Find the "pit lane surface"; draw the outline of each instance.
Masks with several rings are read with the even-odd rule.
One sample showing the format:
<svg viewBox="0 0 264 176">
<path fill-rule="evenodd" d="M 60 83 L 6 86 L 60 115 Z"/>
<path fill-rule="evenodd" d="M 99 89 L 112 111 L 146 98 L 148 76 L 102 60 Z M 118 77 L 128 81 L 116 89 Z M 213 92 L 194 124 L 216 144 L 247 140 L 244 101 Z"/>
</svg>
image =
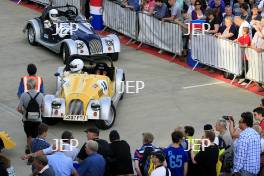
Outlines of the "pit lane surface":
<svg viewBox="0 0 264 176">
<path fill-rule="evenodd" d="M 154 143 L 164 147 L 169 144 L 171 131 L 178 126 L 183 125 L 192 125 L 196 128 L 196 133 L 201 134 L 204 123 L 214 123 L 216 119 L 224 115 L 233 114 L 237 117 L 244 111 L 250 111 L 260 103 L 260 96 L 224 83 L 219 83 L 219 81 L 161 59 L 152 55 L 134 49 L 123 45 L 119 61 L 114 64 L 124 69 L 126 73 L 126 79 L 130 81 L 145 81 L 145 88 L 137 94 L 126 94 L 123 101 L 119 105 L 117 109 L 117 119 L 112 129 L 116 129 L 120 132 L 121 138 L 127 140 L 131 146 L 132 152 L 142 143 L 141 132 L 151 131 L 155 137 Z M 57 67 L 63 64 L 60 57 L 40 46 L 35 47 L 31 46 L 27 43 L 26 37 L 22 32 L 26 20 L 41 15 L 29 9 L 19 6 L 8 0 L 0 0 L 0 62 L 0 78 L 1 82 L 0 91 L 0 130 L 6 130 L 17 143 L 17 147 L 12 150 L 3 152 L 11 159 L 12 164 L 15 168 L 17 175 L 22 176 L 30 175 L 30 168 L 19 157 L 23 154 L 26 141 L 22 125 L 21 118 L 15 110 L 18 102 L 16 95 L 18 84 L 21 76 L 26 75 L 26 67 L 28 63 L 35 63 L 38 67 L 38 74 L 43 76 L 44 80 L 46 93 L 55 93 L 55 80 L 53 75 Z M 50 127 L 48 139 L 51 143 L 53 138 L 59 138 L 63 130 L 68 130 L 72 131 L 75 137 L 80 141 L 80 146 L 85 141 L 86 136 L 83 130 L 93 123 L 80 123 L 62 122 L 54 126 Z M 105 131 L 101 131 L 101 138 L 108 139 L 109 130 Z"/>
</svg>

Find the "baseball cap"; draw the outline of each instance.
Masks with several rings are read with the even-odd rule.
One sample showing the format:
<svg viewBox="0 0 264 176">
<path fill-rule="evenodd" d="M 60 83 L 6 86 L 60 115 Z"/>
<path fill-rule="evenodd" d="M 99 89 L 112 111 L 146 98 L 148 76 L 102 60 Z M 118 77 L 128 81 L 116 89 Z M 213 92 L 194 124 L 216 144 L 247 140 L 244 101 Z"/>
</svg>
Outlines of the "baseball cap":
<svg viewBox="0 0 264 176">
<path fill-rule="evenodd" d="M 212 130 L 213 128 L 211 124 L 208 124 L 204 125 L 204 131 Z"/>
<path fill-rule="evenodd" d="M 99 135 L 99 129 L 96 127 L 91 127 L 87 128 L 84 132 L 89 132 L 94 133 L 98 135 Z"/>
<path fill-rule="evenodd" d="M 154 156 L 159 159 L 159 160 L 161 163 L 165 161 L 165 157 L 163 152 L 161 151 L 154 151 L 153 153 L 152 151 L 152 156 Z"/>
</svg>

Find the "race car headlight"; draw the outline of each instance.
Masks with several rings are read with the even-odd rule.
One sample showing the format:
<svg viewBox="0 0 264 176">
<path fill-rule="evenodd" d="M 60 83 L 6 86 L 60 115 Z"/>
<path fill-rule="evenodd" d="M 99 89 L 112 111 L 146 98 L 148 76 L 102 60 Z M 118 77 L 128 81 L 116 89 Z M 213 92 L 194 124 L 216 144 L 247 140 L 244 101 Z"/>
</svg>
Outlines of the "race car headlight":
<svg viewBox="0 0 264 176">
<path fill-rule="evenodd" d="M 100 109 L 100 104 L 92 103 L 91 105 L 91 109 L 94 111 L 99 111 Z"/>
<path fill-rule="evenodd" d="M 52 104 L 52 108 L 55 109 L 59 109 L 61 106 L 61 102 L 55 101 L 53 101 Z"/>
<path fill-rule="evenodd" d="M 86 44 L 82 41 L 78 41 L 77 44 L 77 49 L 83 49 L 85 45 Z"/>
</svg>

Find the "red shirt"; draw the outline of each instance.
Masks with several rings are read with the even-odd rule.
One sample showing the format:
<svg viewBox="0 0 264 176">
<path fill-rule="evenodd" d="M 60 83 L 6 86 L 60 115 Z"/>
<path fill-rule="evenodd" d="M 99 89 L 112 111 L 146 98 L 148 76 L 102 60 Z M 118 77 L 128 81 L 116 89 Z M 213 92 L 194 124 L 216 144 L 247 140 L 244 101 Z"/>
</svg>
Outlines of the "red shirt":
<svg viewBox="0 0 264 176">
<path fill-rule="evenodd" d="M 264 120 L 262 120 L 259 125 L 260 126 L 263 131 L 264 129 Z"/>
<path fill-rule="evenodd" d="M 244 37 L 244 35 L 238 38 L 238 42 L 242 45 L 245 45 L 250 46 L 250 42 L 251 43 L 249 34 L 245 35 Z"/>
</svg>

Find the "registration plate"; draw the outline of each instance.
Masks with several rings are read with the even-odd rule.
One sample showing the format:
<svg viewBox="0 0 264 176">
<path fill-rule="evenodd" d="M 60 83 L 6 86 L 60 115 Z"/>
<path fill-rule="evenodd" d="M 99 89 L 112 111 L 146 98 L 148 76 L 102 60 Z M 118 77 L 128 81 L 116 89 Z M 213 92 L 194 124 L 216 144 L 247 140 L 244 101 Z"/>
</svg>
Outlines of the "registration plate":
<svg viewBox="0 0 264 176">
<path fill-rule="evenodd" d="M 63 119 L 67 121 L 87 121 L 87 116 L 83 115 L 65 115 Z"/>
</svg>

